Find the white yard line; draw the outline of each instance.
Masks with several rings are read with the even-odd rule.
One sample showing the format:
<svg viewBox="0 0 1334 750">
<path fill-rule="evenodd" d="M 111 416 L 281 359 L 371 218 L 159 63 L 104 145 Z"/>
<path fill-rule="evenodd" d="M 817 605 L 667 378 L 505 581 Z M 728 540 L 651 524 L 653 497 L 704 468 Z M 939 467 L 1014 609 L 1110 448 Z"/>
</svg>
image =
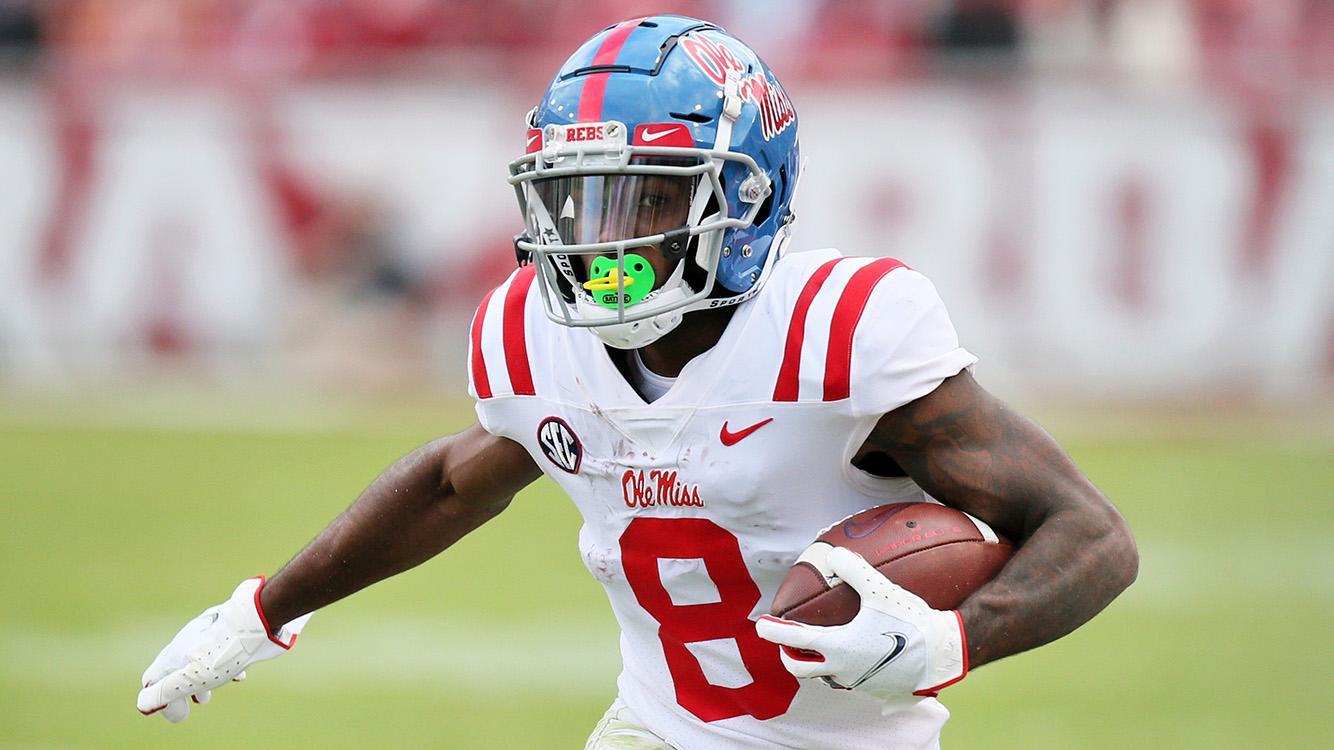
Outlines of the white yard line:
<svg viewBox="0 0 1334 750">
<path fill-rule="evenodd" d="M 367 687 L 454 689 L 495 696 L 526 692 L 592 697 L 612 696 L 620 665 L 616 627 L 609 614 L 554 618 L 535 612 L 527 621 L 413 617 L 388 612 L 384 618 L 345 616 L 336 611 L 314 617 L 297 648 L 277 664 L 258 664 L 251 676 L 274 688 L 301 692 L 363 690 Z M 1140 537 L 1141 577 L 1117 606 L 1127 611 L 1181 612 L 1185 606 L 1226 608 L 1250 597 L 1270 601 L 1301 601 L 1334 613 L 1334 548 L 1323 537 L 1306 534 L 1280 539 L 1276 545 L 1256 545 L 1254 539 L 1235 537 L 1171 541 Z M 0 683 L 38 687 L 117 686 L 132 692 L 139 674 L 189 614 L 180 617 L 126 622 L 96 631 L 44 629 L 15 622 L 0 624 Z"/>
<path fill-rule="evenodd" d="M 307 628 L 297 648 L 276 664 L 258 664 L 250 676 L 275 687 L 305 691 L 360 689 L 376 684 L 384 687 L 465 688 L 471 692 L 510 696 L 517 691 L 558 692 L 580 696 L 608 696 L 614 694 L 614 682 L 620 666 L 616 629 L 611 621 L 558 620 L 522 625 L 503 623 L 467 623 L 395 618 L 362 622 L 333 617 L 323 624 L 317 616 Z M 131 691 L 142 670 L 182 623 L 163 621 L 120 626 L 100 632 L 55 632 L 0 626 L 0 680 L 7 683 L 51 687 L 124 684 Z"/>
</svg>

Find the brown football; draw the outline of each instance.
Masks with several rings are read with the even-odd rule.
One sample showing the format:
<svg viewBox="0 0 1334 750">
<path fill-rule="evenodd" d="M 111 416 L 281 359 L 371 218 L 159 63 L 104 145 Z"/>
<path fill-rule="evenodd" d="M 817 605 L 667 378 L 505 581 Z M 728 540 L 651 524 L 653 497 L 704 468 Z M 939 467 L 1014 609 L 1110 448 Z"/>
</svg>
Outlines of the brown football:
<svg viewBox="0 0 1334 750">
<path fill-rule="evenodd" d="M 997 535 L 986 523 L 958 510 L 936 503 L 895 503 L 870 508 L 842 520 L 823 532 L 800 556 L 781 583 L 770 610 L 775 616 L 814 625 L 836 625 L 848 623 L 860 609 L 859 595 L 849 586 L 836 578 L 827 567 L 826 556 L 833 546 L 844 546 L 858 553 L 889 579 L 921 597 L 935 609 L 952 610 L 1002 568 L 1013 552 L 1011 543 Z"/>
</svg>

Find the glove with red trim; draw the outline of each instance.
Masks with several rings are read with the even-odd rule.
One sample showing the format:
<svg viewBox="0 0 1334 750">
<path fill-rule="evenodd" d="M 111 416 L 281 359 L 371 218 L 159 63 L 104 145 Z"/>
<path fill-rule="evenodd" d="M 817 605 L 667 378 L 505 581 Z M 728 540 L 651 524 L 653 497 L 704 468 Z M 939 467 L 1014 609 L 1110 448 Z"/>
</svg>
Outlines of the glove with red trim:
<svg viewBox="0 0 1334 750">
<path fill-rule="evenodd" d="M 264 615 L 259 605 L 259 593 L 266 580 L 260 576 L 242 582 L 227 601 L 208 609 L 187 623 L 149 666 L 142 678 L 143 688 L 138 696 L 137 707 L 142 714 L 149 715 L 160 712 L 170 722 L 177 723 L 186 719 L 189 713 L 189 700 L 203 705 L 210 699 L 212 690 L 230 681 L 242 681 L 249 665 L 279 656 L 292 647 L 310 615 L 303 615 L 286 624 L 276 635 L 271 635 Z"/>
<path fill-rule="evenodd" d="M 798 678 L 819 677 L 834 688 L 860 690 L 892 703 L 916 702 L 913 697 L 932 697 L 944 687 L 962 679 L 967 672 L 966 641 L 959 612 L 934 610 L 921 598 L 887 579 L 864 559 L 846 548 L 834 547 L 826 558 L 833 573 L 853 587 L 861 597 L 861 609 L 850 623 L 838 626 L 815 626 L 765 615 L 756 623 L 759 636 L 781 645 L 780 654 L 785 667 Z"/>
</svg>

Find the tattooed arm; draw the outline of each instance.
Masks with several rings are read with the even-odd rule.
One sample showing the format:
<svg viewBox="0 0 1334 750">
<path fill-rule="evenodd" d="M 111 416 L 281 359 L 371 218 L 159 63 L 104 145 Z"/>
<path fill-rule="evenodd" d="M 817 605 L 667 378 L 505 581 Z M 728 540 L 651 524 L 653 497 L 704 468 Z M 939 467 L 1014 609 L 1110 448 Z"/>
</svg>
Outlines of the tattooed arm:
<svg viewBox="0 0 1334 750">
<path fill-rule="evenodd" d="M 966 628 L 970 665 L 976 666 L 1053 641 L 1088 621 L 1134 580 L 1138 566 L 1137 549 L 1125 521 L 1106 497 L 1082 474 L 1062 448 L 1035 423 L 1009 409 L 964 372 L 944 381 L 935 391 L 881 417 L 854 463 L 877 474 L 907 474 L 934 497 L 984 520 L 1019 545 L 1014 556 L 997 577 L 969 597 L 959 609 Z"/>
</svg>

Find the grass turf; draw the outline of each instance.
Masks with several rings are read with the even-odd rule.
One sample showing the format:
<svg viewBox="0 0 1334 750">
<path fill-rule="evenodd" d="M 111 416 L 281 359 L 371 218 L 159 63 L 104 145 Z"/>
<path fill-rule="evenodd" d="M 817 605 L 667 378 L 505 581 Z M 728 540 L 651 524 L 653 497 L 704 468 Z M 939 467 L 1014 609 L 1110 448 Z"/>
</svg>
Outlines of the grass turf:
<svg viewBox="0 0 1334 750">
<path fill-rule="evenodd" d="M 276 664 L 257 665 L 248 684 L 226 688 L 180 727 L 140 717 L 132 708 L 138 674 L 186 617 L 222 599 L 244 575 L 273 571 L 340 511 L 383 466 L 435 433 L 410 420 L 401 429 L 268 431 L 94 427 L 27 420 L 0 424 L 4 543 L 0 548 L 0 581 L 11 605 L 0 611 L 0 747 L 207 748 L 251 744 L 298 747 L 578 747 L 614 694 L 616 632 L 600 589 L 584 571 L 576 552 L 577 513 L 546 480 L 524 492 L 509 511 L 431 563 L 319 613 L 297 651 Z M 955 715 L 944 732 L 945 748 L 1120 748 L 1143 743 L 1178 748 L 1315 747 L 1334 733 L 1331 651 L 1322 638 L 1334 616 L 1334 458 L 1329 443 L 1251 441 L 1242 430 L 1209 439 L 1138 438 L 1066 440 L 1078 463 L 1124 510 L 1141 541 L 1141 581 L 1099 618 L 1057 644 L 986 667 L 943 695 Z M 442 412 L 439 433 L 462 427 L 470 417 L 465 407 Z"/>
</svg>

